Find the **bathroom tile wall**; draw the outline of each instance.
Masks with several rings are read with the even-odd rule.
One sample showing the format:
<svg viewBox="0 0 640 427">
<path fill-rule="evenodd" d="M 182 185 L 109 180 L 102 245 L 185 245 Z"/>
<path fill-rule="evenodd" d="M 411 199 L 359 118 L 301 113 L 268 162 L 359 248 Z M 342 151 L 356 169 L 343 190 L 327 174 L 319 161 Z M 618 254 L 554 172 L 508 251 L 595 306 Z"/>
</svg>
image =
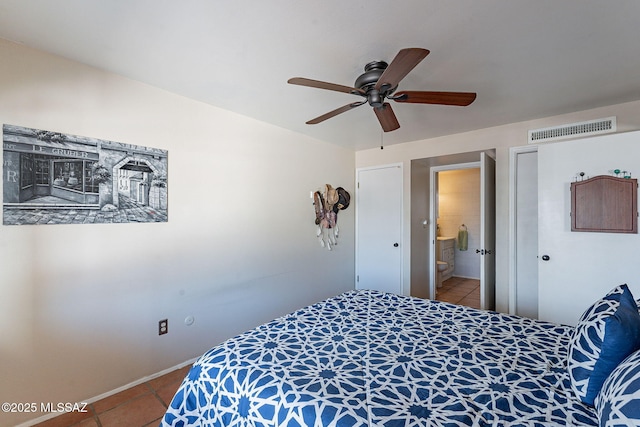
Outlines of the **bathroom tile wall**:
<svg viewBox="0 0 640 427">
<path fill-rule="evenodd" d="M 438 177 L 439 216 L 438 223 L 440 227 L 440 235 L 456 237 L 455 263 L 454 276 L 470 278 L 480 278 L 480 256 L 474 252 L 479 248 L 480 236 L 480 168 L 440 171 Z M 468 229 L 468 251 L 459 251 L 457 244 L 457 237 L 459 228 L 463 223 Z"/>
</svg>

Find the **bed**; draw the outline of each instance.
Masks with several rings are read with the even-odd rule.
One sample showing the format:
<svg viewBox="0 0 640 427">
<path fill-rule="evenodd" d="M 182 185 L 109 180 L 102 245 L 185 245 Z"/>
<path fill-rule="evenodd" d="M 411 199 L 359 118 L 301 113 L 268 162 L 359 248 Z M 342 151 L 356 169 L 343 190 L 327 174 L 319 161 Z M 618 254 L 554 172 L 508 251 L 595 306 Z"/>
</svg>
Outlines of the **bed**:
<svg viewBox="0 0 640 427">
<path fill-rule="evenodd" d="M 599 426 L 598 411 L 576 397 L 567 365 L 567 354 L 575 328 L 435 301 L 365 290 L 353 290 L 301 309 L 265 324 L 214 347 L 196 361 L 175 395 L 162 421 L 161 426 L 386 426 Z"/>
</svg>

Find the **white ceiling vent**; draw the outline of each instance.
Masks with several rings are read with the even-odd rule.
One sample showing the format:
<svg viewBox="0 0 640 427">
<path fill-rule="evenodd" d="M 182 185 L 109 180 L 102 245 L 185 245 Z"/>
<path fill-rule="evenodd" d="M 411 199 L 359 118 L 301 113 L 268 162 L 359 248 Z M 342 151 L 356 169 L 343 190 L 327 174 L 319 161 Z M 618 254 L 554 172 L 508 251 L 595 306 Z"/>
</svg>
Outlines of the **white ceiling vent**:
<svg viewBox="0 0 640 427">
<path fill-rule="evenodd" d="M 612 133 L 616 131 L 616 116 L 607 118 L 588 121 L 569 124 L 553 127 L 533 130 L 529 130 L 528 135 L 528 143 L 535 143 L 555 141 L 564 139 L 591 136 L 601 134 Z"/>
</svg>

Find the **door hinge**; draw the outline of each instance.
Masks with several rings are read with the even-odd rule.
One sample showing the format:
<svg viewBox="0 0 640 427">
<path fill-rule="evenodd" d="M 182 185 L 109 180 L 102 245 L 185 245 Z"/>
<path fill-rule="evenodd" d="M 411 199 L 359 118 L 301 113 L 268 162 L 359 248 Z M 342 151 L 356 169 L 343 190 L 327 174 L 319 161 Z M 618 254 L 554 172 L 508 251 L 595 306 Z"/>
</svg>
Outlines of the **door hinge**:
<svg viewBox="0 0 640 427">
<path fill-rule="evenodd" d="M 357 275 L 356 280 L 358 283 L 359 281 L 359 275 Z"/>
</svg>

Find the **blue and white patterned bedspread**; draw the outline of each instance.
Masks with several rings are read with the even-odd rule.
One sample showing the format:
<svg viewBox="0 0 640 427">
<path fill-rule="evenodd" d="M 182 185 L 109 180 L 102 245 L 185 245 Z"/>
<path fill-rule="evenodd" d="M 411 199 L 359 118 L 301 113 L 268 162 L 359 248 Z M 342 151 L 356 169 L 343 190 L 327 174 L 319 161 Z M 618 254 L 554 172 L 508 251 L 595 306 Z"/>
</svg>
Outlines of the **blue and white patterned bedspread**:
<svg viewBox="0 0 640 427">
<path fill-rule="evenodd" d="M 572 393 L 566 369 L 566 352 L 572 328 L 533 320 L 433 301 L 370 291 L 352 291 L 299 310 L 229 340 L 207 352 L 193 366 L 175 396 L 162 421 L 162 426 L 403 426 L 593 426 L 598 424 L 594 410 L 578 401 Z"/>
</svg>

